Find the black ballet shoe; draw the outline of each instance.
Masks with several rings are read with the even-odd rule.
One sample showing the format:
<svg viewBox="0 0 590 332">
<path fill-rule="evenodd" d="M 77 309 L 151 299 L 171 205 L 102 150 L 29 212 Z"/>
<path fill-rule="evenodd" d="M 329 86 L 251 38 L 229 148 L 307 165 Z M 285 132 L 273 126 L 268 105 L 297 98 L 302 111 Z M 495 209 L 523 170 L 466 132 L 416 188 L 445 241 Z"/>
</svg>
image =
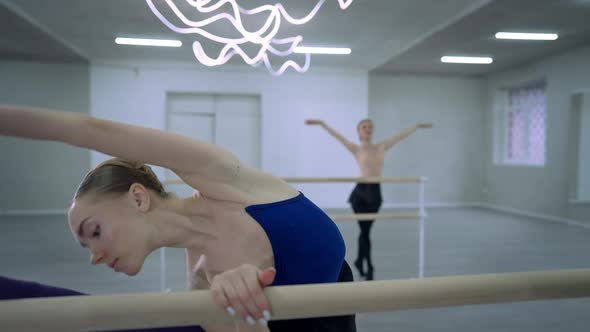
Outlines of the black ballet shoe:
<svg viewBox="0 0 590 332">
<path fill-rule="evenodd" d="M 365 273 L 363 269 L 363 265 L 361 260 L 360 259 L 356 259 L 358 260 L 355 260 L 354 265 L 357 269 L 360 275 L 364 277 L 365 275 Z"/>
<path fill-rule="evenodd" d="M 374 280 L 374 270 L 372 266 L 369 266 L 366 274 L 366 279 L 367 281 L 372 280 Z"/>
</svg>

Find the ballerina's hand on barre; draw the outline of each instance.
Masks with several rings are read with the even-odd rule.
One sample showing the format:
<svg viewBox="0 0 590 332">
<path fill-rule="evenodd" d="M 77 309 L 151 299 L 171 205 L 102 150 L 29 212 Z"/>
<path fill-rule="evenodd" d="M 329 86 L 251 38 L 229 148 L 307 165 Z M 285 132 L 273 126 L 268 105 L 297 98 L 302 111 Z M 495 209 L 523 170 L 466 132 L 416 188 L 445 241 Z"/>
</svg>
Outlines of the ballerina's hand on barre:
<svg viewBox="0 0 590 332">
<path fill-rule="evenodd" d="M 237 331 L 267 332 L 268 322 L 271 318 L 271 309 L 262 288 L 272 285 L 277 271 L 273 268 L 262 270 L 252 264 L 243 264 L 233 269 L 225 271 L 212 277 L 207 268 L 205 254 L 201 256 L 192 270 L 192 274 L 189 280 L 191 290 L 210 289 L 215 304 L 222 310 L 228 313 L 232 318 L 236 318 L 234 325 Z"/>
</svg>

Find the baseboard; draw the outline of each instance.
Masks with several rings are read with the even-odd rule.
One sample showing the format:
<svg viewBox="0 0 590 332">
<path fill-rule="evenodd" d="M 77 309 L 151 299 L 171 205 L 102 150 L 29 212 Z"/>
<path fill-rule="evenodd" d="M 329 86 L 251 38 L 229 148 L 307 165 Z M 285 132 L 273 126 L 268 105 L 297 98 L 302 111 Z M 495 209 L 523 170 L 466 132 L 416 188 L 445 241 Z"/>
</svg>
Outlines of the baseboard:
<svg viewBox="0 0 590 332">
<path fill-rule="evenodd" d="M 67 209 L 34 209 L 36 210 L 30 209 L 32 210 L 0 210 L 0 216 L 22 217 L 32 216 L 30 217 L 41 216 L 50 216 L 63 215 L 67 215 Z"/>
<path fill-rule="evenodd" d="M 575 205 L 590 205 L 590 200 L 584 200 L 570 199 L 569 202 L 570 204 Z"/>
<path fill-rule="evenodd" d="M 549 215 L 536 213 L 530 211 L 522 210 L 514 208 L 500 206 L 488 203 L 480 203 L 480 207 L 515 215 L 530 217 L 545 220 L 573 225 L 585 228 L 590 229 L 590 223 L 587 223 L 566 218 Z"/>
<path fill-rule="evenodd" d="M 568 224 L 590 229 L 590 222 L 587 223 L 566 218 L 543 214 L 533 212 L 514 208 L 501 206 L 488 203 L 478 202 L 431 202 L 425 204 L 425 209 L 434 208 L 450 208 L 473 207 L 479 207 L 515 215 L 535 218 Z M 67 209 L 48 209 L 26 210 L 8 210 L 0 209 L 0 216 L 22 217 L 49 216 L 67 215 Z M 418 203 L 384 203 L 381 208 L 385 209 L 390 208 L 394 209 L 399 208 L 419 208 Z M 349 209 L 349 206 L 335 206 L 333 207 L 321 207 L 324 209 Z"/>
<path fill-rule="evenodd" d="M 25 216 L 66 215 L 68 211 L 65 209 L 42 209 L 20 210 L 6 210 L 0 209 L 0 216 Z M 450 208 L 473 207 L 480 207 L 482 203 L 476 202 L 430 202 L 425 204 L 425 208 Z M 384 203 L 382 206 L 383 209 L 390 209 L 411 208 L 418 209 L 420 204 L 408 202 L 410 203 Z M 327 210 L 350 209 L 350 205 L 346 204 L 335 206 L 323 206 L 320 208 Z"/>
</svg>

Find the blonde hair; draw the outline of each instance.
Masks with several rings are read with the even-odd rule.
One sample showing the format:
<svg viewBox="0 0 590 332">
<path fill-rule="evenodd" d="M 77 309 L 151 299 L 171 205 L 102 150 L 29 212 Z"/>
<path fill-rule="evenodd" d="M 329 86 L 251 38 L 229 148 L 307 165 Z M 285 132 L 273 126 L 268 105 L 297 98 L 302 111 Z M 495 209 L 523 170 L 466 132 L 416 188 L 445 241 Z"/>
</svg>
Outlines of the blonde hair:
<svg viewBox="0 0 590 332">
<path fill-rule="evenodd" d="M 360 120 L 357 125 L 357 131 L 359 130 L 362 123 L 367 122 L 371 122 L 369 123 L 373 124 L 373 121 L 371 119 L 367 118 Z"/>
<path fill-rule="evenodd" d="M 113 158 L 102 163 L 86 175 L 75 193 L 74 200 L 90 193 L 95 194 L 122 194 L 127 192 L 133 183 L 139 183 L 155 193 L 162 198 L 168 198 L 171 194 L 166 191 L 154 172 L 148 165 L 140 163 L 125 160 L 118 158 Z"/>
</svg>

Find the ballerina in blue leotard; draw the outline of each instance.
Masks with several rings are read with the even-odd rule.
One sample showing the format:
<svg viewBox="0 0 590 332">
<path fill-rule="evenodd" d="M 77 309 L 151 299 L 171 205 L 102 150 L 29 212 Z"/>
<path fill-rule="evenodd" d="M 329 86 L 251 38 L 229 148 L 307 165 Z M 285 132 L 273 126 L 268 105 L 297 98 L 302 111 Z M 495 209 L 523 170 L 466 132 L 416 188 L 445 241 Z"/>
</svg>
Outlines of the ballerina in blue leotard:
<svg viewBox="0 0 590 332">
<path fill-rule="evenodd" d="M 116 157 L 99 165 L 86 175 L 76 192 L 68 213 L 69 227 L 80 244 L 89 250 L 92 264 L 103 264 L 116 271 L 132 276 L 139 273 L 147 256 L 160 247 L 180 247 L 186 249 L 189 272 L 202 257 L 206 257 L 206 267 L 189 274 L 191 288 L 206 288 L 211 289 L 216 305 L 237 318 L 234 324 L 201 327 L 206 331 L 273 331 L 355 331 L 354 316 L 287 321 L 272 321 L 272 311 L 262 291 L 265 286 L 352 281 L 352 274 L 344 261 L 345 249 L 341 235 L 332 220 L 302 194 L 280 179 L 242 163 L 231 152 L 205 142 L 191 139 L 168 132 L 104 120 L 77 113 L 35 109 L 27 107 L 0 106 L 0 135 L 58 141 L 102 152 Z M 2 277 L 0 281 L 0 298 L 72 295 L 72 291 Z M 198 190 L 199 194 L 183 199 L 168 193 L 147 164 L 162 166 L 174 172 L 189 185 Z"/>
</svg>

